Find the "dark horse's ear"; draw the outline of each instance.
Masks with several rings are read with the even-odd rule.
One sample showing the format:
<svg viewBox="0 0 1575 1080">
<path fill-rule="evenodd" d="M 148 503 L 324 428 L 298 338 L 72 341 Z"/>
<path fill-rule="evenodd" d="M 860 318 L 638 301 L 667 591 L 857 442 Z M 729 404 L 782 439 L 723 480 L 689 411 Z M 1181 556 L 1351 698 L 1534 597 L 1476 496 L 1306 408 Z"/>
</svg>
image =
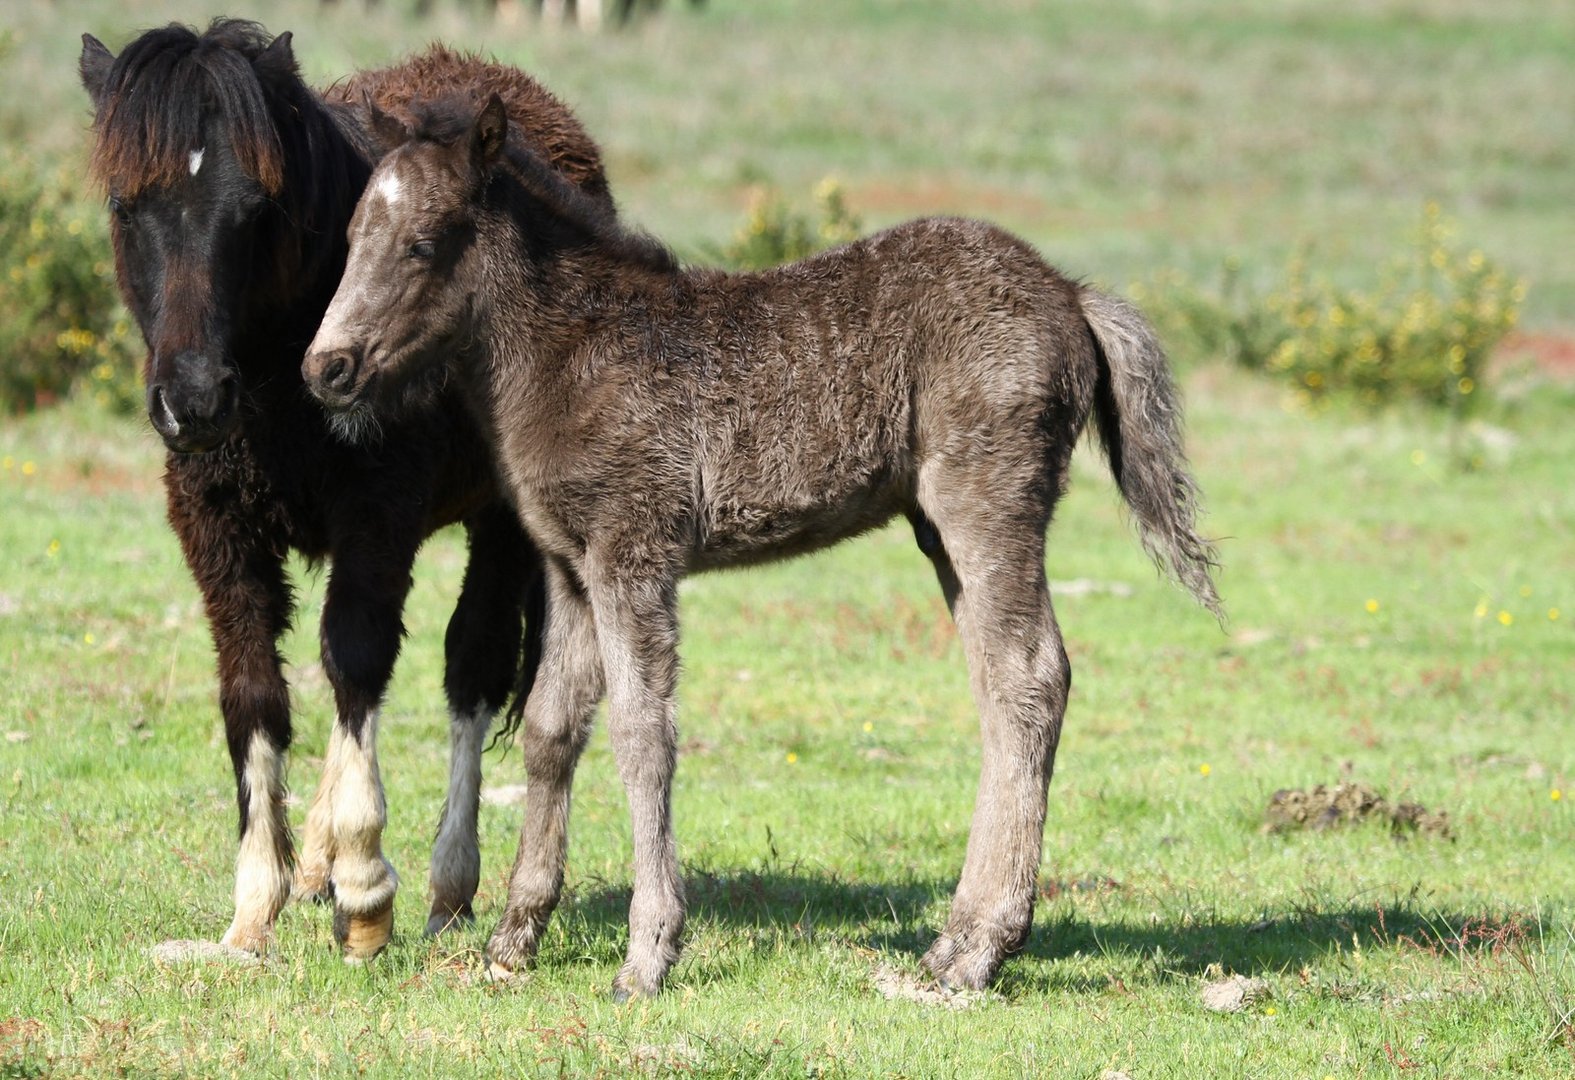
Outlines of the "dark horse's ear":
<svg viewBox="0 0 1575 1080">
<path fill-rule="evenodd" d="M 253 61 L 253 66 L 260 76 L 289 77 L 298 73 L 292 47 L 292 32 L 286 31 L 277 36 Z"/>
<path fill-rule="evenodd" d="M 373 133 L 384 152 L 405 143 L 411 136 L 411 129 L 401 120 L 380 108 L 369 92 L 363 91 L 363 103 L 366 108 Z"/>
<path fill-rule="evenodd" d="M 489 171 L 499 158 L 506 140 L 508 123 L 507 114 L 501 97 L 494 92 L 479 113 L 472 132 L 471 149 L 473 164 L 483 173 Z"/>
<path fill-rule="evenodd" d="M 90 34 L 84 33 L 82 37 L 83 47 L 79 62 L 79 71 L 81 80 L 96 107 L 104 93 L 109 74 L 115 58 L 101 42 Z"/>
</svg>

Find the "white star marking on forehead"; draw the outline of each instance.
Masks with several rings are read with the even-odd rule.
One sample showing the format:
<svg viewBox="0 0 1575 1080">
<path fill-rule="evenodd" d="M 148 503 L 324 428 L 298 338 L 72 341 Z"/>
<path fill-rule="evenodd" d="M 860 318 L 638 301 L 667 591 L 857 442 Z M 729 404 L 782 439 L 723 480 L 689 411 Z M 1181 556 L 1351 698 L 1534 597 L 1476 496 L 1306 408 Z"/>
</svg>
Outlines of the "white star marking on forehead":
<svg viewBox="0 0 1575 1080">
<path fill-rule="evenodd" d="M 206 148 L 199 148 L 190 152 L 188 156 L 188 166 L 190 175 L 196 176 L 201 166 Z"/>
<path fill-rule="evenodd" d="M 391 171 L 385 173 L 379 180 L 376 186 L 376 190 L 388 204 L 393 205 L 397 200 L 401 191 L 401 185 L 397 176 Z"/>
</svg>

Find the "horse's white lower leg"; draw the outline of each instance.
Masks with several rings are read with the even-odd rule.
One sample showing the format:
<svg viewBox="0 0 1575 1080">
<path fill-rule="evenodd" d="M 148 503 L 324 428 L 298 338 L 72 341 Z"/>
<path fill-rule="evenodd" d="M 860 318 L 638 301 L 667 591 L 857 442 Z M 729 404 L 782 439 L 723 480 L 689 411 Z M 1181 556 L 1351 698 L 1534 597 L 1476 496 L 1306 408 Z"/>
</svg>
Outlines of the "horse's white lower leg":
<svg viewBox="0 0 1575 1080">
<path fill-rule="evenodd" d="M 336 783 L 338 765 L 341 759 L 340 743 L 347 737 L 341 725 L 335 724 L 331 732 L 320 780 L 307 813 L 301 847 L 296 867 L 293 894 L 297 901 L 328 901 L 331 897 L 331 872 L 334 854 L 332 807 L 332 794 Z"/>
<path fill-rule="evenodd" d="M 253 733 L 243 768 L 243 783 L 248 794 L 246 826 L 239 847 L 234 891 L 235 911 L 233 921 L 221 940 L 224 944 L 256 953 L 265 951 L 271 937 L 274 920 L 291 893 L 291 845 L 284 805 L 282 754 L 265 733 L 258 731 Z"/>
<path fill-rule="evenodd" d="M 480 859 L 477 829 L 482 753 L 494 713 L 483 704 L 471 716 L 457 713 L 451 715 L 450 736 L 451 749 L 449 786 L 433 850 L 430 872 L 432 904 L 426 931 L 431 936 L 456 924 L 473 920 L 472 901 L 479 883 Z"/>
<path fill-rule="evenodd" d="M 393 902 L 399 879 L 381 851 L 381 837 L 386 821 L 386 807 L 376 754 L 377 711 L 368 714 L 357 737 L 348 733 L 334 746 L 336 759 L 327 767 L 336 774 L 331 799 L 334 852 L 332 871 L 335 911 L 334 933 L 349 961 L 363 961 L 376 955 L 386 946 L 392 934 Z"/>
</svg>

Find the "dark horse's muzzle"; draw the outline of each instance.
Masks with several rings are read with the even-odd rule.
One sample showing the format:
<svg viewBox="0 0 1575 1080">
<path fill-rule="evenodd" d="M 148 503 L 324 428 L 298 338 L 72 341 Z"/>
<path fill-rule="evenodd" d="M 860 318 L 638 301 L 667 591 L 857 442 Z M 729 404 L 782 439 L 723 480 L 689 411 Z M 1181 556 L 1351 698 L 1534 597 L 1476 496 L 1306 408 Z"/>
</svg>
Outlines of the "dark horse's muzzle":
<svg viewBox="0 0 1575 1080">
<path fill-rule="evenodd" d="M 173 379 L 150 379 L 147 391 L 147 410 L 150 421 L 169 449 L 182 453 L 198 453 L 213 449 L 233 432 L 239 417 L 239 383 L 235 376 L 219 365 L 204 363 L 194 356 L 180 356 L 170 365 L 177 373 Z"/>
</svg>

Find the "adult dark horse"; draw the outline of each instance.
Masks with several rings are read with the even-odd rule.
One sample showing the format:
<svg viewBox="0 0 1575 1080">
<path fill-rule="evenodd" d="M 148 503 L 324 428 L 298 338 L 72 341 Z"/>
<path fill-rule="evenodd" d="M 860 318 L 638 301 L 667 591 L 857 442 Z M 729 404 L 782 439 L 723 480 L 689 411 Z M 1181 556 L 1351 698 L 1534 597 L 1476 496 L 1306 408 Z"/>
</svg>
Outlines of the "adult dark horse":
<svg viewBox="0 0 1575 1080">
<path fill-rule="evenodd" d="M 260 952 L 291 889 L 292 844 L 284 808 L 283 757 L 291 737 L 290 705 L 276 642 L 292 619 L 292 589 L 284 564 L 290 549 L 331 564 L 321 627 L 322 659 L 338 707 L 323 776 L 308 814 L 295 888 L 299 895 L 334 896 L 336 935 L 348 958 L 370 958 L 390 940 L 396 875 L 380 850 L 386 814 L 375 751 L 378 710 L 401 644 L 401 616 L 417 548 L 434 529 L 462 521 L 469 535 L 469 564 L 445 641 L 452 749 L 450 785 L 432 857 L 429 933 L 469 916 L 480 869 L 475 833 L 482 742 L 514 683 L 529 686 L 541 613 L 524 626 L 526 610 L 541 603 L 538 557 L 510 511 L 499 504 L 487 450 L 451 395 L 352 445 L 334 432 L 301 384 L 300 361 L 344 268 L 347 223 L 381 146 L 366 122 L 367 100 L 398 113 L 414 99 L 441 94 L 502 95 L 519 135 L 600 205 L 612 206 L 596 147 L 566 107 L 525 74 L 436 47 L 402 64 L 356 75 L 320 95 L 301 82 L 287 34 L 272 38 L 255 23 L 218 19 L 202 34 L 176 24 L 141 35 L 117 57 L 85 34 L 80 73 L 95 107 L 93 171 L 108 191 L 118 281 L 147 341 L 146 381 L 149 418 L 170 451 L 165 474 L 169 517 L 203 597 L 217 653 L 219 696 L 237 787 L 240 828 L 234 918 L 222 941 Z"/>
<path fill-rule="evenodd" d="M 754 275 L 682 270 L 659 244 L 628 232 L 529 154 L 505 153 L 506 114 L 498 100 L 486 106 L 426 111 L 413 138 L 380 161 L 351 225 L 351 260 L 304 364 L 312 392 L 334 410 L 378 409 L 403 398 L 411 380 L 447 368 L 464 391 L 523 518 L 545 552 L 550 601 L 539 681 L 525 708 L 526 817 L 504 914 L 487 947 L 493 973 L 506 975 L 531 960 L 562 887 L 570 786 L 595 703 L 607 694 L 611 738 L 630 803 L 635 861 L 628 953 L 613 989 L 618 996 L 656 993 L 677 955 L 685 912 L 669 806 L 676 753 L 677 582 L 685 573 L 810 552 L 905 514 L 933 565 L 966 651 L 984 739 L 979 793 L 960 881 L 946 926 L 924 959 L 933 974 L 951 985 L 982 987 L 1029 934 L 1051 772 L 1071 679 L 1045 576 L 1045 533 L 1082 429 L 1094 418 L 1121 491 L 1155 557 L 1216 614 L 1212 548 L 1195 529 L 1195 487 L 1182 454 L 1178 403 L 1162 348 L 1133 307 L 1061 276 L 1024 242 L 978 221 L 916 221 L 804 261 Z"/>
</svg>

